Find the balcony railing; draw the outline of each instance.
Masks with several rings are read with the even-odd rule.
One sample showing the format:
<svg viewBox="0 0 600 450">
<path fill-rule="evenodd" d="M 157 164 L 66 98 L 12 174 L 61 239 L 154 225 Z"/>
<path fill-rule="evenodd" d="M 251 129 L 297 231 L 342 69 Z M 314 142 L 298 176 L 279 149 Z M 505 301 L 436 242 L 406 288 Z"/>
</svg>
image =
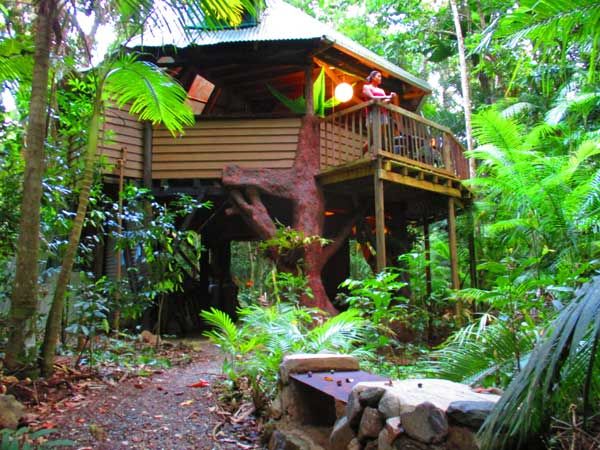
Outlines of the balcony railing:
<svg viewBox="0 0 600 450">
<path fill-rule="evenodd" d="M 407 160 L 446 171 L 460 179 L 468 179 L 468 162 L 463 153 L 464 149 L 449 129 L 402 108 L 389 104 L 376 101 L 369 101 L 330 115 L 324 118 L 321 125 L 321 169 L 330 168 L 361 159 L 370 154 L 388 156 L 401 160 Z"/>
</svg>

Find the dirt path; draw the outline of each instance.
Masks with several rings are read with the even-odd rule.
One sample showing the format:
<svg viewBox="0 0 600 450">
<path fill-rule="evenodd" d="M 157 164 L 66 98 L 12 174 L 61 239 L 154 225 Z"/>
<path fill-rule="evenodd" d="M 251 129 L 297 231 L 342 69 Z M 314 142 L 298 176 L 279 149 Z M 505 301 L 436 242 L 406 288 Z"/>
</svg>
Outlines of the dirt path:
<svg viewBox="0 0 600 450">
<path fill-rule="evenodd" d="M 183 367 L 156 371 L 149 377 L 137 377 L 116 382 L 90 381 L 80 393 L 57 404 L 47 415 L 46 419 L 51 421 L 59 431 L 59 437 L 70 439 L 76 442 L 75 448 L 82 450 L 137 449 L 247 449 L 260 448 L 256 424 L 251 417 L 239 419 L 223 411 L 216 403 L 217 391 L 211 387 L 221 379 L 221 358 L 217 348 L 204 341 L 196 352 L 192 363 Z M 204 379 L 210 384 L 206 387 L 189 387 Z"/>
</svg>

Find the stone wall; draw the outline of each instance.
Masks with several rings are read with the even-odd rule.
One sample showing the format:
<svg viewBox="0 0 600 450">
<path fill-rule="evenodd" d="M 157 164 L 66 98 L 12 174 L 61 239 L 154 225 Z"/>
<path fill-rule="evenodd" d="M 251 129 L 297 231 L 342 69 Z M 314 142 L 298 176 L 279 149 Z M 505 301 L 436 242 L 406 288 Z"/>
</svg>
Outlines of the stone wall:
<svg viewBox="0 0 600 450">
<path fill-rule="evenodd" d="M 499 398 L 497 395 L 474 393 L 469 386 L 444 380 L 428 379 L 413 379 L 409 380 L 358 384 L 353 390 L 349 398 L 344 416 L 338 419 L 330 436 L 330 450 L 376 450 L 479 450 L 475 434 Z"/>
</svg>

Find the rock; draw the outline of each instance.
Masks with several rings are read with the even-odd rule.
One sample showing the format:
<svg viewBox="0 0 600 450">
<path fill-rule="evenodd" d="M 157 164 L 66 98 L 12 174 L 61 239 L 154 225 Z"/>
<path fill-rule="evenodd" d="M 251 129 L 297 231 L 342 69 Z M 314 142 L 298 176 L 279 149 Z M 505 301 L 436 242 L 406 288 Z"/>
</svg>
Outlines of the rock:
<svg viewBox="0 0 600 450">
<path fill-rule="evenodd" d="M 315 372 L 332 370 L 343 371 L 359 370 L 359 365 L 358 360 L 354 357 L 349 355 L 331 354 L 294 354 L 285 356 L 280 366 L 280 379 L 283 384 L 289 383 L 289 375 L 292 373 L 302 373 L 310 371 Z"/>
<path fill-rule="evenodd" d="M 342 417 L 336 421 L 332 432 L 330 436 L 330 450 L 346 450 L 349 444 L 356 436 L 349 423 L 347 417 Z"/>
<path fill-rule="evenodd" d="M 402 425 L 406 434 L 412 438 L 424 443 L 438 443 L 443 441 L 448 433 L 448 425 L 446 417 L 443 411 L 431 403 L 425 402 L 416 407 L 414 411 L 405 413 L 400 416 Z"/>
<path fill-rule="evenodd" d="M 386 419 L 399 416 L 401 412 L 401 405 L 399 396 L 393 391 L 390 390 L 385 392 L 380 401 L 378 405 L 378 409 Z"/>
<path fill-rule="evenodd" d="M 379 434 L 383 428 L 384 423 L 383 418 L 381 414 L 377 409 L 370 407 L 366 407 L 362 415 L 358 431 L 358 438 L 363 441 L 367 438 L 378 438 Z"/>
<path fill-rule="evenodd" d="M 385 426 L 379 434 L 378 439 L 378 450 L 391 450 L 393 449 L 392 445 L 396 437 L 394 436 L 392 432 L 387 429 Z"/>
<path fill-rule="evenodd" d="M 431 447 L 426 444 L 422 443 L 423 442 L 416 441 L 406 436 L 400 436 L 394 443 L 393 448 L 397 450 L 431 450 Z"/>
<path fill-rule="evenodd" d="M 456 401 L 449 404 L 447 415 L 450 422 L 470 427 L 478 430 L 481 426 L 494 407 L 496 402 L 486 401 Z"/>
<path fill-rule="evenodd" d="M 346 416 L 348 419 L 350 426 L 356 429 L 360 422 L 362 413 L 364 409 L 360 402 L 359 397 L 359 390 L 353 390 L 350 395 L 346 407 Z"/>
<path fill-rule="evenodd" d="M 347 450 L 361 450 L 362 448 L 361 444 L 358 438 L 354 438 L 348 445 Z"/>
<path fill-rule="evenodd" d="M 11 395 L 0 395 L 0 429 L 7 428 L 16 429 L 20 419 L 24 414 L 24 406 Z"/>
<path fill-rule="evenodd" d="M 382 387 L 368 387 L 363 390 L 359 392 L 359 400 L 362 406 L 367 407 L 371 407 L 376 408 L 378 405 L 380 400 L 384 394 L 386 390 Z"/>
<path fill-rule="evenodd" d="M 394 438 L 401 434 L 404 430 L 401 425 L 401 422 L 400 417 L 393 417 L 386 420 L 385 427 L 394 437 Z"/>
<path fill-rule="evenodd" d="M 269 405 L 268 410 L 268 416 L 271 418 L 275 419 L 279 419 L 281 418 L 283 413 L 282 400 L 280 395 L 277 395 Z"/>
<path fill-rule="evenodd" d="M 479 446 L 474 432 L 469 429 L 465 427 L 451 426 L 449 429 L 448 438 L 447 436 L 446 444 L 447 450 L 479 450 Z"/>
<path fill-rule="evenodd" d="M 309 441 L 306 441 L 295 435 L 290 433 L 285 433 L 279 430 L 273 431 L 273 433 L 269 442 L 268 450 L 316 450 Z"/>
<path fill-rule="evenodd" d="M 470 386 L 445 380 L 435 379 L 410 379 L 406 380 L 394 380 L 391 386 L 386 382 L 366 382 L 358 384 L 355 389 L 360 386 L 363 390 L 367 387 L 381 387 L 387 390 L 380 401 L 379 409 L 387 418 L 397 416 L 403 413 L 412 411 L 418 405 L 426 401 L 431 403 L 445 412 L 450 404 L 456 401 L 484 401 L 497 402 L 500 397 L 492 394 L 484 394 L 473 392 Z"/>
<path fill-rule="evenodd" d="M 364 450 L 377 450 L 378 448 L 378 441 L 376 440 L 372 440 L 374 441 L 370 441 L 364 445 Z"/>
</svg>

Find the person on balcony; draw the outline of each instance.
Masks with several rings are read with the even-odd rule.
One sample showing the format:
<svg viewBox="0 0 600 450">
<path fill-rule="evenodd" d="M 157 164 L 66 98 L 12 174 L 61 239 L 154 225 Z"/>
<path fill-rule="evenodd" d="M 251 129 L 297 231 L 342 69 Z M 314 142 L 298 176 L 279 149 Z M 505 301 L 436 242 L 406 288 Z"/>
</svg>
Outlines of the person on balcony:
<svg viewBox="0 0 600 450">
<path fill-rule="evenodd" d="M 382 74 L 378 71 L 375 70 L 370 73 L 366 79 L 367 83 L 363 87 L 362 93 L 365 101 L 374 100 L 382 100 L 385 102 L 390 102 L 392 98 L 396 96 L 396 92 L 390 92 L 389 96 L 383 89 L 379 87 L 382 81 Z"/>
<path fill-rule="evenodd" d="M 390 94 L 386 94 L 385 90 L 379 87 L 382 81 L 382 76 L 381 72 L 375 70 L 370 73 L 366 79 L 367 82 L 363 86 L 362 92 L 363 100 L 367 101 L 374 100 L 382 101 L 388 103 L 396 96 L 396 92 L 390 92 Z M 377 113 L 380 117 L 382 142 L 384 148 L 391 152 L 393 145 L 393 139 L 391 135 L 391 129 L 389 125 L 388 110 L 375 106 L 369 108 L 367 115 L 369 125 L 371 128 Z M 367 153 L 369 145 L 367 141 L 363 147 L 363 153 Z M 370 129 L 370 140 L 372 144 L 374 130 Z"/>
</svg>

